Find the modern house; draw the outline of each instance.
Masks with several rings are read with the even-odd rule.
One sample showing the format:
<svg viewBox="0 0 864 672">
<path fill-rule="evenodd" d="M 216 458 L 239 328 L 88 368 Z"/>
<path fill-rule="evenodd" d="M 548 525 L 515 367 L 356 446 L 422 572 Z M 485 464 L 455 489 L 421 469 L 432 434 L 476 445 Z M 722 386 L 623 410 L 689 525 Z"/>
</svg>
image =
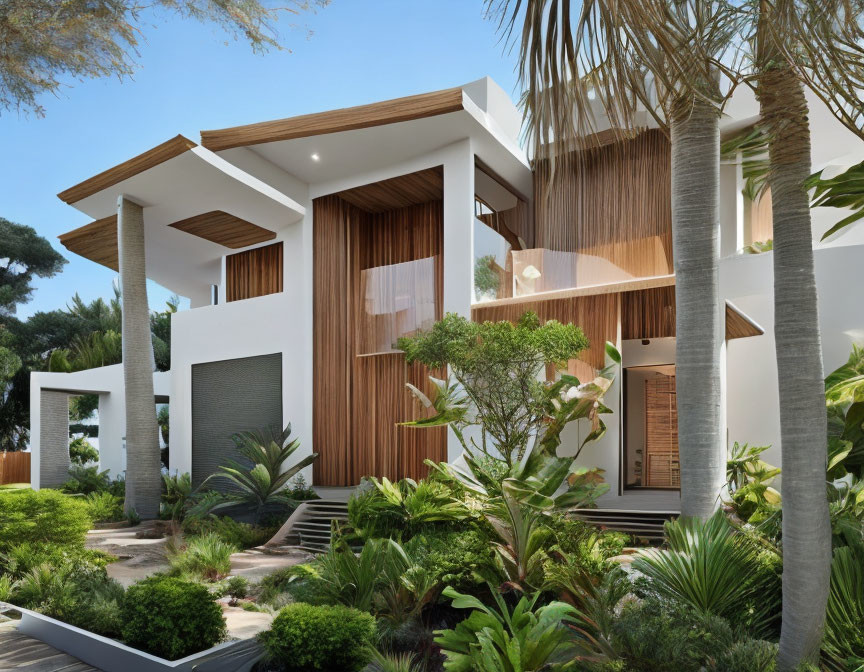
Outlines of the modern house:
<svg viewBox="0 0 864 672">
<path fill-rule="evenodd" d="M 355 107 L 201 133 L 200 143 L 178 136 L 60 193 L 58 197 L 94 221 L 59 237 L 69 251 L 118 270 L 117 202 L 122 197 L 143 207 L 147 277 L 191 301 L 191 308 L 172 316 L 171 372 L 154 374 L 154 401 L 171 403 L 171 470 L 188 471 L 198 484 L 231 452 L 234 431 L 290 422 L 305 451 L 320 452 L 310 478 L 317 488 L 355 486 L 364 475 L 422 477 L 425 459 L 454 460 L 459 446 L 446 429 L 416 430 L 396 425 L 420 413 L 404 383 L 428 389 L 427 369 L 406 365 L 395 338 L 424 329 L 448 311 L 483 320 L 517 319 L 525 310 L 583 327 L 593 346 L 569 366 L 582 380 L 604 364 L 604 341 L 616 342 L 623 355 L 623 370 L 606 400 L 614 412 L 607 435 L 584 450 L 580 462 L 603 468 L 612 488 L 601 504 L 610 508 L 677 511 L 678 455 L 675 392 L 675 280 L 672 262 L 669 141 L 649 123 L 637 138 L 618 143 L 599 135 L 599 147 L 550 185 L 550 166 L 529 160 L 519 141 L 522 117 L 502 88 L 486 78 L 456 88 Z M 770 197 L 753 204 L 743 195 L 740 159 L 731 158 L 722 165 L 722 292 L 725 320 L 725 413 L 729 441 L 779 445 L 779 418 L 773 345 L 772 253 L 743 254 L 747 245 L 771 239 Z M 33 486 L 57 485 L 68 466 L 67 398 L 70 394 L 99 393 L 101 467 L 120 473 L 124 467 L 123 373 L 120 365 L 75 373 L 33 373 L 31 398 Z M 854 229 L 827 244 L 818 239 L 843 214 L 817 208 L 813 230 L 826 370 L 846 360 L 852 343 L 864 340 L 864 306 L 859 291 L 864 237 Z M 812 107 L 814 169 L 841 170 L 864 159 L 864 147 L 815 103 Z M 744 90 L 733 100 L 720 128 L 728 137 L 757 121 L 758 105 Z M 563 449 L 574 450 L 585 427 L 570 426 Z"/>
</svg>

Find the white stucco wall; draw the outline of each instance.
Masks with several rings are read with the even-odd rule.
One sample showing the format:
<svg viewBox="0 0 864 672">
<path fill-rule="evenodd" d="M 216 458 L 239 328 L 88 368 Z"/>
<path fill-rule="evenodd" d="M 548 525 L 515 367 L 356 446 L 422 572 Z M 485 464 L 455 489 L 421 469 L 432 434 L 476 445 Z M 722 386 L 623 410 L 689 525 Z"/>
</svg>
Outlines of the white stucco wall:
<svg viewBox="0 0 864 672">
<path fill-rule="evenodd" d="M 307 224 L 305 220 L 281 231 L 275 242 L 283 241 L 283 292 L 264 296 L 183 311 L 173 315 L 171 353 L 172 358 L 170 471 L 191 472 L 192 408 L 191 390 L 192 368 L 195 364 L 277 353 L 282 353 L 282 393 L 283 423 L 291 422 L 294 435 L 301 443 L 297 459 L 312 453 L 311 420 L 311 340 L 307 336 L 312 323 L 303 317 L 310 309 L 312 295 L 305 271 L 304 228 Z"/>
<path fill-rule="evenodd" d="M 99 394 L 98 418 L 99 434 L 99 470 L 108 470 L 113 478 L 125 471 L 125 458 L 123 443 L 126 429 L 125 422 L 125 392 L 122 363 L 71 373 L 49 372 L 31 372 L 30 408 L 31 485 L 38 490 L 40 483 L 40 397 L 42 390 L 61 390 L 74 394 Z M 154 395 L 159 396 L 169 396 L 171 389 L 171 372 L 154 372 Z"/>
</svg>

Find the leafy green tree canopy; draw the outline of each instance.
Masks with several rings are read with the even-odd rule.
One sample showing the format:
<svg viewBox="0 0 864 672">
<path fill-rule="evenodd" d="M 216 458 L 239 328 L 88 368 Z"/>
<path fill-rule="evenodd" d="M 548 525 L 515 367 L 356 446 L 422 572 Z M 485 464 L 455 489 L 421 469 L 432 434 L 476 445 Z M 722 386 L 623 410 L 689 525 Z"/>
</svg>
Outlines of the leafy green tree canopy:
<svg viewBox="0 0 864 672">
<path fill-rule="evenodd" d="M 41 94 L 58 92 L 65 78 L 78 79 L 131 75 L 134 70 L 134 57 L 141 37 L 150 17 L 143 13 L 148 10 L 215 23 L 236 39 L 247 39 L 256 52 L 272 47 L 281 48 L 275 22 L 282 14 L 295 14 L 328 4 L 330 0 L 287 0 L 275 6 L 255 0 L 5 0 L 0 5 L 0 108 L 12 109 L 19 108 L 31 109 L 41 116 L 44 112 L 36 100 Z"/>
<path fill-rule="evenodd" d="M 59 253 L 54 250 L 46 239 L 38 235 L 33 228 L 15 223 L 0 217 L 0 316 L 14 314 L 18 304 L 25 303 L 30 300 L 33 288 L 31 283 L 34 277 L 50 277 L 60 272 L 66 261 Z"/>
<path fill-rule="evenodd" d="M 577 357 L 589 344 L 581 328 L 551 320 L 542 325 L 536 313 L 528 312 L 515 324 L 507 321 L 477 323 L 455 314 L 448 314 L 429 331 L 413 337 L 400 339 L 397 346 L 406 353 L 408 363 L 417 361 L 433 368 L 449 365 L 460 389 L 447 384 L 441 387 L 436 402 L 450 404 L 449 417 L 435 417 L 450 423 L 458 433 L 460 425 L 472 424 L 481 426 L 481 444 L 475 448 L 492 457 L 496 452 L 509 465 L 521 460 L 529 443 L 547 417 L 550 398 L 559 392 L 543 384 L 541 374 L 547 362 L 559 365 Z M 422 393 L 414 387 L 413 392 L 423 401 Z M 462 392 L 468 397 L 460 402 L 457 398 Z M 492 440 L 493 448 L 487 446 L 487 434 Z"/>
</svg>

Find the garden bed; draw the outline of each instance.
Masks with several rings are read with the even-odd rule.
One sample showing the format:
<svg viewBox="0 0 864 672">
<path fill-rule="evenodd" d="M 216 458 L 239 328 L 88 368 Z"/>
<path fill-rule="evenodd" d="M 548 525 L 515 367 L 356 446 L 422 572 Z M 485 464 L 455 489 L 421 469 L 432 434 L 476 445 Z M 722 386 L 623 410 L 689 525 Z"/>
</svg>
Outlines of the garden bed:
<svg viewBox="0 0 864 672">
<path fill-rule="evenodd" d="M 229 641 L 180 659 L 172 661 L 141 651 L 104 636 L 97 635 L 30 610 L 10 605 L 4 605 L 21 613 L 22 617 L 17 630 L 106 672 L 178 672 L 196 670 L 203 672 L 248 672 L 261 657 L 262 649 L 255 639 Z"/>
</svg>

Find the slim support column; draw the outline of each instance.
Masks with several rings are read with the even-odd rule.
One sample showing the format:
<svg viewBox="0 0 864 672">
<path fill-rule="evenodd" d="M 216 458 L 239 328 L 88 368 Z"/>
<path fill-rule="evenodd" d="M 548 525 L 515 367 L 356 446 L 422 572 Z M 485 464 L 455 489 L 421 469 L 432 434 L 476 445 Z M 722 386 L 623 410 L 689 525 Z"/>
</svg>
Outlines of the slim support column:
<svg viewBox="0 0 864 672">
<path fill-rule="evenodd" d="M 69 394 L 63 391 L 42 390 L 40 394 L 40 432 L 38 449 L 39 453 L 39 488 L 57 488 L 69 479 L 70 458 L 69 449 Z"/>
<path fill-rule="evenodd" d="M 473 245 L 475 189 L 474 184 L 474 156 L 470 138 L 450 145 L 444 163 L 443 192 L 443 313 L 455 313 L 470 319 L 473 290 L 473 275 L 474 259 Z M 462 447 L 453 430 L 448 427 L 448 461 L 452 462 L 462 454 Z"/>
<path fill-rule="evenodd" d="M 161 484 L 160 457 L 153 384 L 153 357 L 146 283 L 143 208 L 121 195 L 118 199 L 118 252 L 122 297 L 122 347 L 125 389 L 126 421 L 126 495 L 125 508 L 128 514 L 133 510 L 144 520 L 158 517 Z"/>
</svg>

